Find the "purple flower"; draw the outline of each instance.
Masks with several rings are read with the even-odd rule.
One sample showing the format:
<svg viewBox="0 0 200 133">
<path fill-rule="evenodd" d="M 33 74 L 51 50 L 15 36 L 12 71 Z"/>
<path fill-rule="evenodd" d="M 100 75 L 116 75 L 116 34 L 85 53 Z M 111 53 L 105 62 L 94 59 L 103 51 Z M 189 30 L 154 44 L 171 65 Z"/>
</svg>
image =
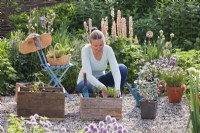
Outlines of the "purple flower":
<svg viewBox="0 0 200 133">
<path fill-rule="evenodd" d="M 35 119 L 38 119 L 40 117 L 38 116 L 40 115 L 36 114 L 34 115 Z"/>
<path fill-rule="evenodd" d="M 118 129 L 123 129 L 123 127 L 124 126 L 120 125 L 119 124 Z"/>
<path fill-rule="evenodd" d="M 46 22 L 45 16 L 41 16 L 40 18 L 40 22 L 43 26 L 44 24 L 45 26 Z"/>
<path fill-rule="evenodd" d="M 169 64 L 170 66 L 174 66 L 176 63 L 176 58 L 175 57 L 171 57 L 170 60 Z"/>
<path fill-rule="evenodd" d="M 54 19 L 56 16 L 55 12 L 51 14 L 51 15 Z"/>
<path fill-rule="evenodd" d="M 115 117 L 114 116 L 111 120 L 112 124 L 113 123 L 117 121 Z"/>
<path fill-rule="evenodd" d="M 43 123 L 43 125 L 41 126 L 45 127 L 49 127 L 48 123 Z"/>
<path fill-rule="evenodd" d="M 101 133 L 108 133 L 108 130 L 105 128 L 103 128 Z"/>
<path fill-rule="evenodd" d="M 99 128 L 103 127 L 105 124 L 103 121 L 100 121 L 99 124 Z"/>
<path fill-rule="evenodd" d="M 34 126 L 37 126 L 39 124 L 36 122 L 32 122 L 33 127 Z"/>
<path fill-rule="evenodd" d="M 128 133 L 128 131 L 125 127 L 123 130 L 123 133 Z"/>
<path fill-rule="evenodd" d="M 66 133 L 66 128 L 63 127 L 60 129 L 61 133 Z"/>
<path fill-rule="evenodd" d="M 90 129 L 88 127 L 84 127 L 84 131 L 86 132 Z"/>
<path fill-rule="evenodd" d="M 112 118 L 110 115 L 107 115 L 105 119 L 107 123 L 110 123 Z"/>
<path fill-rule="evenodd" d="M 118 133 L 123 133 L 123 130 L 122 129 L 118 129 L 117 132 Z"/>
<path fill-rule="evenodd" d="M 97 126 L 93 123 L 92 122 L 89 126 L 89 127 L 93 132 L 93 129 Z"/>
</svg>

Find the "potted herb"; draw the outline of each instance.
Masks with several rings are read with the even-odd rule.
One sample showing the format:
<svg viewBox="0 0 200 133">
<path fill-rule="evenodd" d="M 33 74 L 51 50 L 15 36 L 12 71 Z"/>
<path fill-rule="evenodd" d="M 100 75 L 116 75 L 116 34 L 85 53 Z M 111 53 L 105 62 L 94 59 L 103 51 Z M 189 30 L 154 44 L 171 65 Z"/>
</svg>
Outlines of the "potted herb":
<svg viewBox="0 0 200 133">
<path fill-rule="evenodd" d="M 158 80 L 156 78 L 155 80 L 150 82 L 148 81 L 142 80 L 137 84 L 137 88 L 138 92 L 141 97 L 139 102 L 140 102 L 141 118 L 144 119 L 154 119 L 156 117 L 157 109 L 157 92 L 158 88 L 157 84 Z"/>
<path fill-rule="evenodd" d="M 73 50 L 72 49 L 63 47 L 62 44 L 58 43 L 57 42 L 55 46 L 50 48 L 48 51 L 46 56 L 47 58 L 48 63 L 53 66 L 62 65 L 64 65 L 69 64 L 70 60 L 71 57 L 69 53 L 71 53 L 69 52 Z"/>
<path fill-rule="evenodd" d="M 184 92 L 186 87 L 185 86 L 184 84 L 186 76 L 186 73 L 181 67 L 177 66 L 176 65 L 177 62 L 175 57 L 171 57 L 169 63 L 169 65 L 165 68 L 160 71 L 160 75 L 161 79 L 165 81 L 166 85 L 166 88 L 170 104 L 171 103 L 179 103 L 181 100 L 183 93 Z"/>
</svg>

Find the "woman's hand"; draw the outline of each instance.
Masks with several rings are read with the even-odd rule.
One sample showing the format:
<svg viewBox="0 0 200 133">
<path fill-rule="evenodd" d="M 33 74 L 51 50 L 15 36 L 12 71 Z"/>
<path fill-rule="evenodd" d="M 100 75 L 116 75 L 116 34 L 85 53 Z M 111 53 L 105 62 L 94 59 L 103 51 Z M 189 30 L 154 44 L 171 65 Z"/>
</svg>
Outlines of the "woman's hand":
<svg viewBox="0 0 200 133">
<path fill-rule="evenodd" d="M 119 90 L 115 90 L 114 97 L 117 98 L 121 97 L 121 91 Z"/>
<path fill-rule="evenodd" d="M 103 98 L 107 98 L 108 97 L 107 94 L 107 90 L 106 86 L 102 86 L 104 87 L 101 87 L 101 92 L 103 93 L 101 93 Z"/>
</svg>

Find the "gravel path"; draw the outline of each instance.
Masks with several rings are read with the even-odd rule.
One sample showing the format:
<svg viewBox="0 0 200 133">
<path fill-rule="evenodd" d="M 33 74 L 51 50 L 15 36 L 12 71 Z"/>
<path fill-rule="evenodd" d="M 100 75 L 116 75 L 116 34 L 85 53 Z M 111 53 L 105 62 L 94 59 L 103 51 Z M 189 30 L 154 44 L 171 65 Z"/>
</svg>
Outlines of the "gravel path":
<svg viewBox="0 0 200 133">
<path fill-rule="evenodd" d="M 123 124 L 123 126 L 127 128 L 130 133 L 184 133 L 188 121 L 189 115 L 189 110 L 186 101 L 186 100 L 183 96 L 181 103 L 176 104 L 172 104 L 168 102 L 168 98 L 166 96 L 164 97 L 159 97 L 158 102 L 158 107 L 156 119 L 152 120 L 145 120 L 141 119 L 140 114 L 140 109 L 136 107 L 135 106 L 135 101 L 131 94 L 127 94 L 123 96 L 123 118 L 117 122 Z M 79 116 L 79 108 L 80 96 L 76 94 L 73 94 L 74 100 L 72 101 L 68 101 L 66 97 L 66 105 L 65 103 L 66 108 L 65 108 L 67 113 L 64 120 L 53 120 L 51 121 L 53 125 L 53 130 L 55 133 L 59 133 L 59 128 L 60 130 L 63 126 L 64 127 L 66 128 L 68 133 L 75 133 L 79 130 L 88 125 L 92 122 L 97 123 L 99 122 L 97 121 L 82 121 Z M 12 95 L 12 97 L 0 97 L 0 125 L 7 129 L 7 117 L 8 119 L 10 113 L 16 114 L 16 104 L 15 99 Z"/>
</svg>

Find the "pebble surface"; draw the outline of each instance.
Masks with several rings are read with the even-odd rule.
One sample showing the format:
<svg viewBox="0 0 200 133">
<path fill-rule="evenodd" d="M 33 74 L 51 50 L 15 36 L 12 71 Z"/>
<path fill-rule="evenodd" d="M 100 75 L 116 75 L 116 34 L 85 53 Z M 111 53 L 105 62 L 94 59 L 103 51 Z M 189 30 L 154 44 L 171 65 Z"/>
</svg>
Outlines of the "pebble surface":
<svg viewBox="0 0 200 133">
<path fill-rule="evenodd" d="M 122 124 L 125 128 L 127 128 L 130 133 L 183 133 L 185 132 L 189 117 L 190 114 L 189 111 L 187 100 L 183 97 L 181 102 L 179 103 L 173 104 L 168 102 L 168 100 L 167 96 L 159 97 L 158 100 L 158 107 L 157 114 L 156 118 L 152 120 L 146 119 L 141 119 L 140 113 L 140 109 L 139 108 L 135 106 L 135 101 L 132 95 L 130 94 L 125 94 L 127 95 L 123 95 L 123 106 L 122 110 L 123 116 L 121 120 L 118 120 L 118 123 Z M 78 131 L 91 123 L 97 123 L 100 121 L 89 121 L 81 120 L 79 115 L 79 111 L 80 95 L 76 94 L 72 94 L 73 98 L 73 100 L 69 101 L 66 97 L 65 104 L 65 110 L 66 114 L 64 120 L 51 120 L 51 121 L 53 125 L 52 129 L 54 133 L 59 133 L 61 128 L 64 127 L 67 129 L 67 133 L 77 133 Z M 5 130 L 7 130 L 7 120 L 10 114 L 12 113 L 16 115 L 16 106 L 15 97 L 13 96 L 7 96 L 5 97 L 0 97 L 0 125 L 4 127 Z M 188 129 L 185 133 L 189 133 Z"/>
</svg>

